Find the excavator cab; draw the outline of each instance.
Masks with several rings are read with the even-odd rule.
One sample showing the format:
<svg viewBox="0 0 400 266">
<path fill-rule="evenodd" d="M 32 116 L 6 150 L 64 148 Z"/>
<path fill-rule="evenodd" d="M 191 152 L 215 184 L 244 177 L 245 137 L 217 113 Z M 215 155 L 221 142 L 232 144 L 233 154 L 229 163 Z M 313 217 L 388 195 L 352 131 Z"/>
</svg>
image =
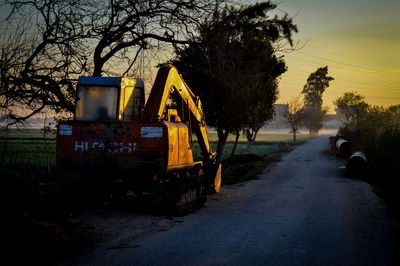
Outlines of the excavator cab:
<svg viewBox="0 0 400 266">
<path fill-rule="evenodd" d="M 124 77 L 79 77 L 76 95 L 76 106 L 74 120 L 79 121 L 115 120 L 136 122 L 141 121 L 143 108 L 144 108 L 144 85 L 143 80 L 134 78 Z"/>
<path fill-rule="evenodd" d="M 145 98 L 143 80 L 130 77 L 80 77 L 77 82 L 74 119 L 69 121 L 62 121 L 58 124 L 57 139 L 57 166 L 63 168 L 79 171 L 106 168 L 122 168 L 127 169 L 142 165 L 140 161 L 131 159 L 139 149 L 138 138 L 142 129 L 138 126 L 142 120 Z"/>
</svg>

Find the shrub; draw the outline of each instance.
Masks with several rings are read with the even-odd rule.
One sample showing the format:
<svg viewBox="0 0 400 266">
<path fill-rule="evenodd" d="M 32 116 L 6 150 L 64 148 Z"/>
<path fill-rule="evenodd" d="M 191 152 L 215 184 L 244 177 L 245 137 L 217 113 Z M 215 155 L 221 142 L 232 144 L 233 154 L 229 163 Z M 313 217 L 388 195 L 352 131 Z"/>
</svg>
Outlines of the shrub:
<svg viewBox="0 0 400 266">
<path fill-rule="evenodd" d="M 395 176 L 400 170 L 400 162 L 398 158 L 400 158 L 400 105 L 392 106 L 386 108 L 379 106 L 371 106 L 364 101 L 364 97 L 352 92 L 348 92 L 334 102 L 338 109 L 338 113 L 342 114 L 342 124 L 339 130 L 339 134 L 344 136 L 352 143 L 354 148 L 358 150 L 364 151 L 367 156 L 370 166 L 375 170 L 374 173 L 379 173 L 387 179 L 388 176 Z"/>
</svg>

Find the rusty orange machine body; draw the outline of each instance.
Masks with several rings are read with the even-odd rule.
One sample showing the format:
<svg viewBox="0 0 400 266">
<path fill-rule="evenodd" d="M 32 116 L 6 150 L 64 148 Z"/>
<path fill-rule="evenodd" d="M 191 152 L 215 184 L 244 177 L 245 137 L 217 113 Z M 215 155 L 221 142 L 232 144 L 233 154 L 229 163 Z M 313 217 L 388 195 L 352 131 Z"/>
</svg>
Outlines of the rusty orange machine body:
<svg viewBox="0 0 400 266">
<path fill-rule="evenodd" d="M 57 127 L 57 139 L 56 143 L 57 157 L 57 165 L 65 169 L 80 171 L 115 171 L 116 176 L 122 171 L 133 184 L 139 186 L 147 184 L 154 188 L 164 179 L 178 178 L 184 176 L 195 176 L 196 180 L 203 176 L 201 184 L 207 183 L 214 191 L 218 192 L 220 188 L 221 176 L 221 165 L 216 164 L 215 155 L 211 150 L 208 139 L 204 115 L 200 99 L 194 95 L 185 83 L 175 67 L 166 64 L 160 68 L 146 105 L 144 105 L 144 85 L 142 80 L 133 78 L 107 77 L 81 77 L 78 82 L 76 96 L 76 110 L 73 120 L 60 122 Z M 196 134 L 203 156 L 202 161 L 194 162 L 191 141 L 192 130 Z M 173 98 L 176 108 L 166 108 L 168 98 Z"/>
<path fill-rule="evenodd" d="M 75 121 L 62 122 L 57 139 L 57 157 L 59 165 L 65 168 L 83 170 L 103 168 L 109 168 L 125 170 L 137 170 L 151 172 L 155 174 L 159 174 L 172 171 L 177 169 L 192 168 L 194 165 L 192 151 L 188 139 L 188 128 L 183 124 L 172 123 L 167 121 L 156 123 L 128 123 L 130 122 L 117 123 L 109 121 L 99 122 Z"/>
</svg>

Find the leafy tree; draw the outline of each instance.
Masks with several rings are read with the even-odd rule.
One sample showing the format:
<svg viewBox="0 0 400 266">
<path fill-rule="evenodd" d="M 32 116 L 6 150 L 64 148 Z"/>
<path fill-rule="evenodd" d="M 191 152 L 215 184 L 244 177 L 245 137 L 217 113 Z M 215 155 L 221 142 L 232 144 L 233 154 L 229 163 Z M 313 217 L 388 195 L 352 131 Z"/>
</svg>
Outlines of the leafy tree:
<svg viewBox="0 0 400 266">
<path fill-rule="evenodd" d="M 217 160 L 220 160 L 227 138 L 230 133 L 238 135 L 241 130 L 250 129 L 256 132 L 272 115 L 272 104 L 276 101 L 278 90 L 278 83 L 277 78 L 287 70 L 282 57 L 277 57 L 273 43 L 286 38 L 292 45 L 292 32 L 297 32 L 297 28 L 287 16 L 270 18 L 266 14 L 277 6 L 269 2 L 265 2 L 241 8 L 224 7 L 221 11 L 216 11 L 199 29 L 199 36 L 195 38 L 191 44 L 183 47 L 177 47 L 176 52 L 177 56 L 173 63 L 182 73 L 186 81 L 196 94 L 202 99 L 208 124 L 216 129 L 218 134 Z"/>
<path fill-rule="evenodd" d="M 365 97 L 355 92 L 347 92 L 342 96 L 333 101 L 337 108 L 337 113 L 342 117 L 341 121 L 342 123 L 339 130 L 339 133 L 348 137 L 352 141 L 353 145 L 363 150 L 367 146 L 373 146 L 387 129 L 395 128 L 396 121 L 396 117 L 392 111 L 396 108 L 393 106 L 388 108 L 384 108 L 380 106 L 371 106 L 365 101 Z"/>
<path fill-rule="evenodd" d="M 393 124 L 393 126 L 399 129 L 400 129 L 400 103 L 399 105 L 395 105 L 388 107 L 388 111 L 392 118 Z"/>
<path fill-rule="evenodd" d="M 283 111 L 281 115 L 283 116 L 287 123 L 290 127 L 293 133 L 293 141 L 296 142 L 296 134 L 298 130 L 299 126 L 300 126 L 304 119 L 304 103 L 305 102 L 301 101 L 300 97 L 297 97 L 293 99 L 287 104 L 288 108 Z"/>
<path fill-rule="evenodd" d="M 342 130 L 359 131 L 362 123 L 362 120 L 365 119 L 369 105 L 364 101 L 365 97 L 355 92 L 345 92 L 344 95 L 338 98 L 334 102 L 334 104 L 337 108 L 337 112 L 342 121 Z"/>
<path fill-rule="evenodd" d="M 303 88 L 302 92 L 304 95 L 304 113 L 305 117 L 304 124 L 309 130 L 311 135 L 317 133 L 322 127 L 322 121 L 324 120 L 327 110 L 322 107 L 322 96 L 328 86 L 329 88 L 329 82 L 335 78 L 328 76 L 328 66 L 318 68 L 316 72 L 310 74 L 304 87 Z"/>
<path fill-rule="evenodd" d="M 268 120 L 272 119 L 274 114 L 273 105 L 277 99 L 278 85 L 277 77 L 284 73 L 286 70 L 283 60 L 279 62 L 265 61 L 265 63 L 270 65 L 271 72 L 267 74 L 267 72 L 261 73 L 255 76 L 254 82 L 251 82 L 247 85 L 251 88 L 248 92 L 245 102 L 249 104 L 247 109 L 249 111 L 242 113 L 247 116 L 243 118 L 245 123 L 243 132 L 245 133 L 246 137 L 249 142 L 255 141 L 257 134 L 260 129 Z M 268 66 L 265 64 L 264 69 L 268 71 Z M 274 80 L 270 79 L 274 76 Z M 277 68 L 274 70 L 274 66 Z M 275 73 L 270 73 L 274 71 Z M 260 75 L 265 75 L 264 77 Z"/>
<path fill-rule="evenodd" d="M 189 36 L 193 36 L 193 29 L 213 11 L 220 0 L 188 0 L 184 1 L 166 0 L 114 0 L 106 1 L 84 0 L 69 1 L 57 0 L 6 0 L 3 4 L 11 10 L 7 20 L 1 23 L 2 33 L 0 44 L 0 107 L 5 114 L 3 118 L 11 119 L 12 123 L 20 122 L 38 113 L 51 109 L 57 112 L 73 113 L 74 105 L 75 83 L 79 75 L 120 75 L 132 70 L 141 51 L 145 49 L 157 52 L 163 44 L 187 44 Z"/>
</svg>

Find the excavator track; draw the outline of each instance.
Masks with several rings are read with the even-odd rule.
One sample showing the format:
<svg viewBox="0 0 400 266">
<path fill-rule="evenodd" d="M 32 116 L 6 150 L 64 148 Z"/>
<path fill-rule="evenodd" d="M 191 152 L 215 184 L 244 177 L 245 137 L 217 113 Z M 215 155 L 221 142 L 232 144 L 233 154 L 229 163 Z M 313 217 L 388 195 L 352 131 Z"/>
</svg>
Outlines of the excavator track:
<svg viewBox="0 0 400 266">
<path fill-rule="evenodd" d="M 206 201 L 206 186 L 201 182 L 197 181 L 190 180 L 192 181 L 181 182 L 179 183 L 176 181 L 158 188 L 154 195 L 154 201 L 156 206 L 158 206 L 172 214 L 183 215 L 199 208 L 203 206 Z"/>
<path fill-rule="evenodd" d="M 133 184 L 129 184 L 129 179 L 123 178 L 114 180 L 110 192 L 112 203 L 119 204 L 130 198 L 132 199 L 132 191 L 135 199 L 147 203 L 142 205 L 151 209 L 158 210 L 169 215 L 183 215 L 199 208 L 203 206 L 207 199 L 206 195 L 208 191 L 204 181 L 204 176 L 194 176 L 193 175 L 179 178 L 167 179 L 162 182 L 149 191 L 144 191 Z"/>
</svg>

